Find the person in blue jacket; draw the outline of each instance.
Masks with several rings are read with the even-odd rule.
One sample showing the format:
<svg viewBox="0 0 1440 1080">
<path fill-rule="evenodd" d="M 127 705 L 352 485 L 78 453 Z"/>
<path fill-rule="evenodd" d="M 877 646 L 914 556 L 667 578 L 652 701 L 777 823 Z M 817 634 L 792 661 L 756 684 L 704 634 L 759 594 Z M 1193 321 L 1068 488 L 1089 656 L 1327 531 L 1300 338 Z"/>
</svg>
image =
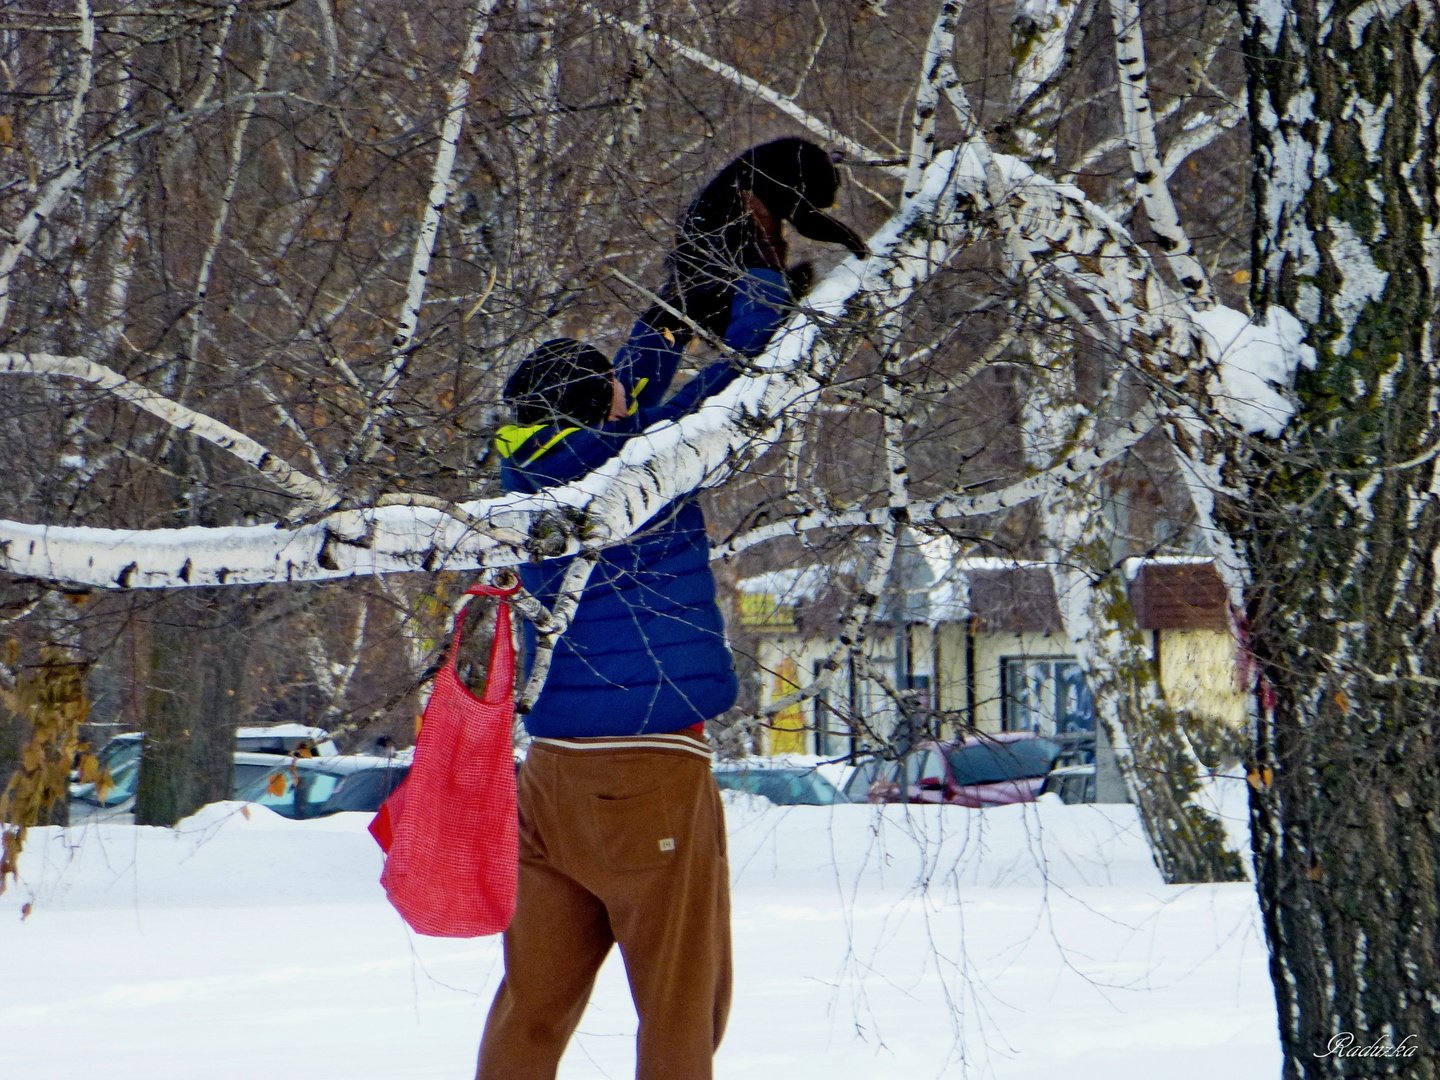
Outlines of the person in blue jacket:
<svg viewBox="0 0 1440 1080">
<path fill-rule="evenodd" d="M 505 974 L 488 1017 L 479 1055 L 477 1080 L 550 1080 L 584 1010 L 598 967 L 615 944 L 620 948 L 638 1015 L 636 1080 L 705 1080 L 725 1025 L 731 994 L 729 899 L 723 818 L 703 724 L 735 704 L 737 684 L 710 566 L 705 519 L 692 493 L 666 506 L 624 543 L 601 552 L 567 631 L 558 639 L 545 685 L 524 720 L 532 741 L 520 776 L 521 860 L 516 915 L 504 938 Z M 613 364 L 597 349 L 572 339 L 548 340 L 524 359 L 504 388 L 516 421 L 497 433 L 504 489 L 529 494 L 582 477 L 618 453 L 628 439 L 656 424 L 677 420 L 702 406 L 739 374 L 730 358 L 712 363 L 667 399 L 689 333 L 654 309 L 637 323 Z M 754 356 L 764 348 L 784 317 L 791 294 L 780 268 L 760 266 L 740 276 L 723 342 L 729 355 Z M 571 560 L 568 556 L 521 567 L 522 583 L 541 602 L 553 606 Z M 527 633 L 527 668 L 534 658 L 534 634 Z"/>
</svg>

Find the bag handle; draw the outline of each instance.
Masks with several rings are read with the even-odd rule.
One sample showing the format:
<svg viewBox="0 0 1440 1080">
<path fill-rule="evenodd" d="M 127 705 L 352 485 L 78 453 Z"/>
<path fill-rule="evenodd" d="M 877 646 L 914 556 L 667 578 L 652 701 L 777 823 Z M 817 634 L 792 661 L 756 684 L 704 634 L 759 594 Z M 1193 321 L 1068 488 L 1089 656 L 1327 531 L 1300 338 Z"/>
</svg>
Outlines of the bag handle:
<svg viewBox="0 0 1440 1080">
<path fill-rule="evenodd" d="M 470 599 L 476 595 L 498 598 L 494 631 L 486 674 L 486 688 L 480 700 L 487 705 L 498 705 L 513 697 L 515 676 L 514 655 L 510 606 L 506 600 L 520 589 L 519 581 L 509 587 L 480 584 L 470 585 L 454 618 L 452 637 L 443 666 L 458 676 L 456 668 L 463 637 L 463 626 Z M 493 677 L 497 671 L 508 671 L 509 679 L 499 680 Z"/>
</svg>

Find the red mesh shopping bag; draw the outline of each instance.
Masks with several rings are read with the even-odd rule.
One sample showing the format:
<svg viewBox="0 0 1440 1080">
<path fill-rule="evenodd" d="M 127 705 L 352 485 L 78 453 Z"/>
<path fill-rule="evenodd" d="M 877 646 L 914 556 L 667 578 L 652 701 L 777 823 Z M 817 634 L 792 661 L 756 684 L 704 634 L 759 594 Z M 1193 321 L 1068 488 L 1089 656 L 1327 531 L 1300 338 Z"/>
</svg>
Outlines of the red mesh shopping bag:
<svg viewBox="0 0 1440 1080">
<path fill-rule="evenodd" d="M 409 776 L 374 818 L 369 829 L 388 854 L 380 881 L 391 903 L 416 932 L 437 937 L 472 937 L 497 933 L 507 928 L 514 911 L 518 872 L 518 827 L 513 746 L 515 660 L 509 605 L 503 601 L 516 590 L 473 585 L 466 594 L 499 597 L 485 693 L 477 698 L 460 679 L 456 669 L 464 620 L 464 608 L 456 616 L 452 641 L 427 702 Z"/>
</svg>

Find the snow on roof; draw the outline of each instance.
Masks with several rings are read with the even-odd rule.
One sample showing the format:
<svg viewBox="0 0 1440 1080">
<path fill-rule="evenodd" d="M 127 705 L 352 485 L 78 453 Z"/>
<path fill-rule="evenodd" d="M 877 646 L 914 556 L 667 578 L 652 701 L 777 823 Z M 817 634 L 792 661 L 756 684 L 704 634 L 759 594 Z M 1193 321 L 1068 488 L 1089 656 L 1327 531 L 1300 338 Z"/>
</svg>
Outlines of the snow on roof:
<svg viewBox="0 0 1440 1080">
<path fill-rule="evenodd" d="M 237 738 L 259 738 L 268 737 L 310 739 L 330 739 L 330 733 L 322 728 L 292 723 L 279 723 L 271 725 L 237 727 L 236 732 Z"/>
<path fill-rule="evenodd" d="M 998 619 L 992 628 L 1051 630 L 1059 618 L 1048 577 L 1048 562 L 989 556 L 957 556 L 959 543 L 948 537 L 926 537 L 911 547 L 922 559 L 923 576 L 912 586 L 903 587 L 900 605 L 891 604 L 881 612 L 882 619 L 903 611 L 905 619 L 934 623 L 962 621 L 974 614 L 994 620 L 1007 613 L 1020 621 Z M 796 631 L 794 619 L 785 616 L 792 606 L 817 599 L 827 591 L 834 568 L 828 565 L 806 565 L 746 577 L 737 584 L 743 600 L 751 600 L 745 623 L 759 629 Z M 1121 568 L 1133 587 L 1144 567 L 1184 568 L 1214 565 L 1212 556 L 1173 554 L 1126 559 Z M 1043 593 L 1030 598 L 1036 612 L 1009 610 L 1026 598 L 1021 576 L 1037 571 L 1042 573 Z M 1040 584 L 1025 576 L 1031 587 Z M 767 607 L 763 613 L 757 609 L 761 602 Z"/>
</svg>

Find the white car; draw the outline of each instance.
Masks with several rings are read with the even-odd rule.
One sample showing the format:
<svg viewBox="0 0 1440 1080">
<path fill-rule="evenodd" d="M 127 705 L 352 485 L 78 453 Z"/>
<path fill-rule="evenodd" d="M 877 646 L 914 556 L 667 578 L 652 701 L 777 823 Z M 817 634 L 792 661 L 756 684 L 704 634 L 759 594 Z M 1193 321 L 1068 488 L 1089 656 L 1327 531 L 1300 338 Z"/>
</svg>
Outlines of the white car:
<svg viewBox="0 0 1440 1080">
<path fill-rule="evenodd" d="M 822 759 L 807 760 L 794 757 L 753 757 L 744 759 L 716 762 L 713 772 L 718 786 L 723 790 L 735 790 L 762 797 L 778 805 L 827 805 L 850 801 L 822 771 Z"/>
<path fill-rule="evenodd" d="M 264 806 L 282 816 L 294 819 L 322 817 L 345 811 L 375 812 L 407 776 L 412 762 L 411 755 L 404 753 L 385 757 L 361 754 L 276 760 L 272 755 L 236 753 L 235 799 Z"/>
<path fill-rule="evenodd" d="M 1092 763 L 1057 767 L 1047 775 L 1040 789 L 1040 795 L 1056 794 L 1065 804 L 1094 803 L 1096 793 L 1096 766 Z"/>
<path fill-rule="evenodd" d="M 118 735 L 109 740 L 97 756 L 97 772 L 104 782 L 75 782 L 70 785 L 70 820 L 99 819 L 111 821 L 130 820 L 138 785 L 143 733 L 132 732 Z M 338 754 L 338 748 L 329 732 L 321 728 L 289 723 L 276 725 L 236 728 L 237 773 L 241 768 L 240 759 L 249 756 L 259 758 L 267 771 L 279 759 L 295 756 L 331 757 Z"/>
</svg>

